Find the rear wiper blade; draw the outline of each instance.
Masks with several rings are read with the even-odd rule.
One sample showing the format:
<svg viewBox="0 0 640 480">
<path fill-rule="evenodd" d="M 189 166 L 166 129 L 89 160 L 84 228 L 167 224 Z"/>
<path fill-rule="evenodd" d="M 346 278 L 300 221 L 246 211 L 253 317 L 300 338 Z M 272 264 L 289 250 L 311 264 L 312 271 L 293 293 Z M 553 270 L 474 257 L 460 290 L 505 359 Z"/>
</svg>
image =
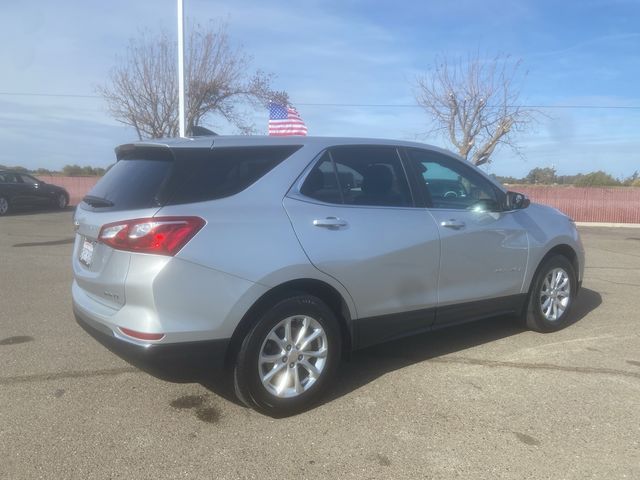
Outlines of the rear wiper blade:
<svg viewBox="0 0 640 480">
<path fill-rule="evenodd" d="M 84 202 L 92 206 L 93 207 L 110 207 L 114 206 L 114 203 L 106 199 L 99 197 L 88 195 L 83 198 Z"/>
</svg>

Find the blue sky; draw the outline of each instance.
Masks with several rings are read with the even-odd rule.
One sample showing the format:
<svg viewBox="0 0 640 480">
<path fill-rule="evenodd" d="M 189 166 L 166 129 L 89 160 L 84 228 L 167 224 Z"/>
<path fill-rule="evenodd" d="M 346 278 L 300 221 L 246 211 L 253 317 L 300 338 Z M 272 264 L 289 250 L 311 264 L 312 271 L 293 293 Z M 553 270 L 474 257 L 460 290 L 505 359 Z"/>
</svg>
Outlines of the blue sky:
<svg viewBox="0 0 640 480">
<path fill-rule="evenodd" d="M 253 66 L 277 74 L 273 87 L 286 90 L 313 134 L 417 139 L 447 147 L 443 138 L 425 136 L 429 118 L 417 107 L 320 106 L 310 104 L 384 104 L 405 105 L 414 103 L 412 83 L 418 73 L 428 71 L 437 55 L 459 56 L 478 51 L 487 56 L 501 53 L 522 59 L 527 75 L 522 84 L 522 103 L 538 105 L 640 106 L 640 0 L 527 1 L 477 0 L 392 2 L 359 0 L 278 2 L 267 0 L 185 0 L 187 17 L 205 23 L 211 19 L 227 21 L 232 40 L 254 58 Z M 109 118 L 102 99 L 16 95 L 20 93 L 94 95 L 96 85 L 104 81 L 117 56 L 124 53 L 128 39 L 142 29 L 175 28 L 176 0 L 112 0 L 108 2 L 23 0 L 0 5 L 0 131 L 0 164 L 56 168 L 71 163 L 105 166 L 113 162 L 113 146 L 135 139 L 135 132 Z M 555 166 L 561 175 L 602 169 L 621 177 L 640 169 L 640 109 L 554 108 L 530 131 L 517 137 L 526 158 L 522 159 L 506 148 L 497 152 L 489 171 L 501 175 L 524 175 L 534 167 Z M 266 131 L 267 110 L 250 113 L 257 127 Z M 232 127 L 213 118 L 208 125 L 221 133 L 236 133 Z"/>
</svg>

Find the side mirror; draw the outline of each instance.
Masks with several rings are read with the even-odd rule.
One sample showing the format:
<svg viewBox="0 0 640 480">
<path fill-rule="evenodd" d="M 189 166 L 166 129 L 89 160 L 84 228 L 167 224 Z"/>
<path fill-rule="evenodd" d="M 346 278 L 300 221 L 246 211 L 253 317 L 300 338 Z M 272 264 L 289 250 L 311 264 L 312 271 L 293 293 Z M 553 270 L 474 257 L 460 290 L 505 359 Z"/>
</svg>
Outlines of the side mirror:
<svg viewBox="0 0 640 480">
<path fill-rule="evenodd" d="M 530 204 L 530 200 L 523 194 L 511 191 L 508 191 L 506 195 L 506 207 L 507 211 L 527 208 Z"/>
</svg>

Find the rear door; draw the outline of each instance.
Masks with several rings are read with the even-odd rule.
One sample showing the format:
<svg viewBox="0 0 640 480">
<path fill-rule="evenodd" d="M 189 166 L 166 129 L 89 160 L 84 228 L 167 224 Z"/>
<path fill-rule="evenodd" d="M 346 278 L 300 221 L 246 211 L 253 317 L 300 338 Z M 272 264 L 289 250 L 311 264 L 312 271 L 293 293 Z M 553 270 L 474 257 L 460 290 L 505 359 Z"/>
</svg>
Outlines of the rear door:
<svg viewBox="0 0 640 480">
<path fill-rule="evenodd" d="M 303 248 L 311 261 L 317 268 L 341 282 L 353 297 L 358 313 L 358 345 L 362 346 L 431 326 L 434 316 L 440 248 L 437 225 L 422 209 L 415 207 L 402 162 L 396 148 L 385 146 L 352 146 L 333 148 L 325 152 L 309 172 L 301 186 L 293 189 L 284 201 L 284 205 Z"/>
<path fill-rule="evenodd" d="M 518 306 L 528 259 L 528 241 L 526 227 L 518 221 L 517 212 L 506 212 L 502 210 L 503 194 L 498 188 L 471 167 L 458 160 L 437 152 L 419 149 L 406 149 L 410 167 L 414 172 L 417 188 L 421 188 L 426 201 L 429 213 L 436 219 L 441 240 L 441 266 L 439 274 L 438 297 L 439 305 L 437 323 L 442 324 L 462 321 L 492 313 L 507 312 Z"/>
</svg>

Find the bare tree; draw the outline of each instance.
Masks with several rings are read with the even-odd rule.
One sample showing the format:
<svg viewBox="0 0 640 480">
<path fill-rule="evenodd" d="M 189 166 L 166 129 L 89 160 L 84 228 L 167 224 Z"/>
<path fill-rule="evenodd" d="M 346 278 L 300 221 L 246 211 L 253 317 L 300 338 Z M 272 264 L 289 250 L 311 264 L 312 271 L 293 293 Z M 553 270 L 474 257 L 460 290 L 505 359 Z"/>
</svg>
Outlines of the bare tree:
<svg viewBox="0 0 640 480">
<path fill-rule="evenodd" d="M 536 113 L 534 110 L 519 106 L 519 91 L 515 85 L 520 62 L 512 62 L 509 57 L 499 55 L 489 60 L 482 60 L 477 54 L 466 59 L 460 58 L 452 61 L 446 58 L 437 59 L 435 68 L 430 72 L 417 78 L 415 86 L 416 101 L 433 117 L 432 132 L 438 132 L 443 134 L 463 158 L 476 165 L 480 165 L 490 162 L 491 156 L 499 145 L 506 145 L 519 152 L 512 133 L 521 131 L 533 120 Z"/>
<path fill-rule="evenodd" d="M 243 107 L 264 107 L 269 100 L 289 101 L 286 92 L 273 92 L 270 86 L 273 76 L 259 70 L 251 71 L 250 66 L 251 59 L 239 49 L 231 46 L 226 26 L 210 24 L 206 27 L 194 25 L 190 28 L 185 47 L 185 125 L 187 133 L 210 116 L 222 117 L 235 126 L 243 133 L 252 133 L 254 129 L 243 113 Z M 175 137 L 179 134 L 177 70 L 177 41 L 164 30 L 152 37 L 147 31 L 129 42 L 127 53 L 110 72 L 108 82 L 97 87 L 98 92 L 105 98 L 110 114 L 118 121 L 135 129 L 139 138 Z"/>
</svg>

